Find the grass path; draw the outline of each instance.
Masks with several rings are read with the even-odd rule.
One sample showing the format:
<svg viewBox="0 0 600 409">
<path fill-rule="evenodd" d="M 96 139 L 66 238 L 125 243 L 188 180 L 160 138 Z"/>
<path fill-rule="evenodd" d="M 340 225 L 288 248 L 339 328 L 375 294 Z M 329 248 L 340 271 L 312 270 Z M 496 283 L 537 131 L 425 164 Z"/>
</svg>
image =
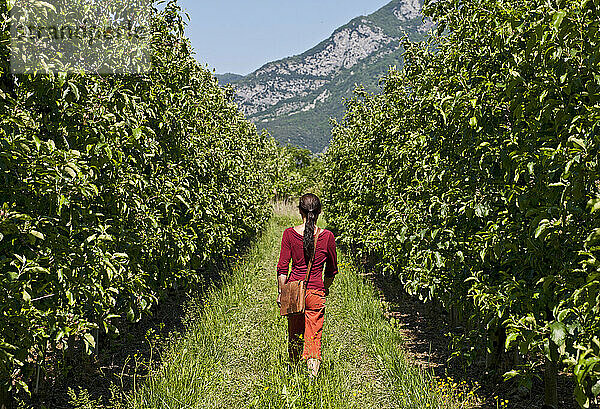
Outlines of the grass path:
<svg viewBox="0 0 600 409">
<path fill-rule="evenodd" d="M 400 349 L 401 341 L 398 334 L 383 317 L 383 308 L 372 287 L 361 279 L 343 254 L 339 254 L 339 272 L 326 303 L 326 315 L 323 340 L 323 361 L 317 381 L 310 380 L 305 366 L 290 367 L 287 363 L 287 321 L 280 316 L 275 302 L 276 292 L 275 268 L 283 229 L 298 222 L 291 217 L 274 216 L 264 232 L 244 259 L 239 261 L 222 287 L 210 292 L 207 305 L 192 307 L 185 335 L 167 351 L 162 367 L 131 397 L 130 407 L 139 408 L 298 408 L 450 408 L 448 404 L 435 394 L 428 379 L 407 364 Z"/>
</svg>

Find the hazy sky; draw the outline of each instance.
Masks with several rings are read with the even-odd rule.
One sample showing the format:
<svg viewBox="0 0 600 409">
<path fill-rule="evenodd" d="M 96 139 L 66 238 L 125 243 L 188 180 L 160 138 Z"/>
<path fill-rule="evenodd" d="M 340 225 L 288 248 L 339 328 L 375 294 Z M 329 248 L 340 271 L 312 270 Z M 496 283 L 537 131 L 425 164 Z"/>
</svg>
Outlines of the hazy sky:
<svg viewBox="0 0 600 409">
<path fill-rule="evenodd" d="M 304 52 L 328 37 L 337 28 L 355 17 L 372 13 L 391 0 L 303 0 L 299 1 L 279 0 L 217 0 L 213 1 L 181 0 L 179 2 L 191 16 L 187 31 L 195 50 L 199 61 L 220 73 L 231 72 L 241 74 L 248 74 L 268 62 Z"/>
</svg>

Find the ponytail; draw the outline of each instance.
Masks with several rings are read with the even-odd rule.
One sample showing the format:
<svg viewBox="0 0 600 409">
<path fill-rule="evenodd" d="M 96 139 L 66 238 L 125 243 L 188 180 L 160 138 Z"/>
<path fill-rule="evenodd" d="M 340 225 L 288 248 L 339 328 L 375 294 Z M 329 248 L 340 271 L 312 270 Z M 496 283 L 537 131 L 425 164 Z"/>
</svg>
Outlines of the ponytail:
<svg viewBox="0 0 600 409">
<path fill-rule="evenodd" d="M 308 264 L 314 253 L 314 238 L 316 223 L 321 210 L 321 204 L 319 198 L 313 194 L 308 194 L 300 197 L 299 209 L 302 216 L 306 218 L 305 228 L 303 238 L 303 248 L 305 263 Z"/>
<path fill-rule="evenodd" d="M 307 214 L 307 218 L 304 232 L 303 241 L 303 246 L 305 262 L 307 266 L 314 251 L 314 236 L 316 219 L 315 215 L 313 211 L 309 211 Z"/>
</svg>

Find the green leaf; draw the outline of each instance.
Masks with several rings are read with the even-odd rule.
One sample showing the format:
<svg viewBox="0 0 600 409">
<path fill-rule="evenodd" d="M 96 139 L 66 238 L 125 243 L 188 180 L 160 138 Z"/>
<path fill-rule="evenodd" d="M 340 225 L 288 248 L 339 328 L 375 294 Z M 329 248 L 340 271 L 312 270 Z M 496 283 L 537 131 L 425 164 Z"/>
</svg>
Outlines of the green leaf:
<svg viewBox="0 0 600 409">
<path fill-rule="evenodd" d="M 135 320 L 135 315 L 134 311 L 132 307 L 130 307 L 127 313 L 127 318 L 130 322 L 134 322 Z"/>
<path fill-rule="evenodd" d="M 83 338 L 85 343 L 86 351 L 87 352 L 89 353 L 91 350 L 95 349 L 95 345 L 96 345 L 94 337 L 89 333 L 86 333 Z"/>
<path fill-rule="evenodd" d="M 36 147 L 37 151 L 39 151 L 41 146 L 41 141 L 35 134 L 33 137 Z"/>
<path fill-rule="evenodd" d="M 36 238 L 41 240 L 45 240 L 45 236 L 40 232 L 33 230 L 32 230 L 28 233 L 32 236 Z"/>
<path fill-rule="evenodd" d="M 600 228 L 594 229 L 586 239 L 585 243 L 588 248 L 594 245 L 600 241 Z"/>
<path fill-rule="evenodd" d="M 65 165 L 64 171 L 73 179 L 75 179 L 77 176 L 77 167 L 73 164 L 69 163 L 66 167 Z"/>
<path fill-rule="evenodd" d="M 509 72 L 513 77 L 518 78 L 522 78 L 520 74 L 520 73 L 515 70 L 511 69 L 509 69 Z"/>
<path fill-rule="evenodd" d="M 47 269 L 40 266 L 33 266 L 35 267 L 30 267 L 26 269 L 26 271 L 31 273 L 38 274 L 49 274 L 49 272 Z"/>
<path fill-rule="evenodd" d="M 68 82 L 68 85 L 75 97 L 75 99 L 77 102 L 80 98 L 79 90 L 77 86 L 72 82 Z"/>
<path fill-rule="evenodd" d="M 71 291 L 67 290 L 66 293 L 66 295 L 69 305 L 74 305 L 74 297 Z"/>
<path fill-rule="evenodd" d="M 50 9 L 55 12 L 56 12 L 56 10 L 55 6 L 47 2 L 43 1 L 38 1 L 37 0 L 36 5 L 40 5 L 46 8 Z"/>
<path fill-rule="evenodd" d="M 444 266 L 444 262 L 442 257 L 440 253 L 438 252 L 434 252 L 435 259 L 436 263 L 436 267 L 441 268 Z"/>
<path fill-rule="evenodd" d="M 549 324 L 550 331 L 551 331 L 550 335 L 550 339 L 558 346 L 564 345 L 566 339 L 567 329 L 565 325 L 561 322 L 556 322 L 556 321 Z"/>
<path fill-rule="evenodd" d="M 580 384 L 576 384 L 574 393 L 577 401 L 581 407 L 586 409 L 589 408 L 589 403 L 590 405 L 589 399 L 585 392 Z"/>
<path fill-rule="evenodd" d="M 566 15 L 566 11 L 558 11 L 554 13 L 553 18 L 553 25 L 556 30 L 559 30 L 564 18 Z"/>
<path fill-rule="evenodd" d="M 59 200 L 57 213 L 59 214 L 57 215 L 61 215 L 63 206 L 68 202 L 67 198 L 63 195 L 61 193 Z"/>
<path fill-rule="evenodd" d="M 564 322 L 565 318 L 568 316 L 571 311 L 567 309 L 563 309 L 565 310 L 561 310 L 557 315 L 557 317 L 558 321 L 563 322 Z"/>
<path fill-rule="evenodd" d="M 600 199 L 593 199 L 588 202 L 588 210 L 589 208 L 592 214 L 598 211 L 600 211 Z"/>
<path fill-rule="evenodd" d="M 534 175 L 535 171 L 534 173 L 535 168 L 535 164 L 534 162 L 530 162 L 527 164 L 527 168 L 530 175 Z"/>
<path fill-rule="evenodd" d="M 31 297 L 29 293 L 25 290 L 23 290 L 22 295 L 22 297 L 25 302 L 29 302 L 31 301 Z"/>
<path fill-rule="evenodd" d="M 591 391 L 594 397 L 600 395 L 600 379 L 592 386 Z"/>
<path fill-rule="evenodd" d="M 21 380 L 17 380 L 16 384 L 17 383 L 27 394 L 30 394 L 31 393 L 29 389 L 29 387 L 25 381 Z M 17 360 L 15 360 L 15 363 L 20 366 L 23 366 L 23 363 Z"/>
<path fill-rule="evenodd" d="M 539 238 L 546 229 L 550 223 L 551 222 L 547 219 L 542 219 L 539 223 L 535 231 L 534 236 L 535 238 Z"/>
<path fill-rule="evenodd" d="M 503 378 L 505 381 L 513 378 L 519 375 L 519 372 L 515 370 L 512 370 L 503 374 Z"/>
<path fill-rule="evenodd" d="M 1 348 L 5 350 L 10 350 L 14 351 L 18 349 L 18 347 L 2 341 L 0 341 L 0 348 Z"/>
<path fill-rule="evenodd" d="M 509 334 L 508 333 L 505 343 L 505 350 L 509 350 L 512 343 L 512 342 L 516 340 L 518 336 L 518 333 L 514 332 L 513 332 Z"/>
<path fill-rule="evenodd" d="M 572 136 L 567 140 L 576 146 L 581 148 L 583 151 L 587 150 L 587 147 L 585 141 L 581 139 Z"/>
<path fill-rule="evenodd" d="M 175 197 L 187 208 L 189 208 L 190 207 L 186 200 L 180 195 L 176 195 Z"/>
</svg>

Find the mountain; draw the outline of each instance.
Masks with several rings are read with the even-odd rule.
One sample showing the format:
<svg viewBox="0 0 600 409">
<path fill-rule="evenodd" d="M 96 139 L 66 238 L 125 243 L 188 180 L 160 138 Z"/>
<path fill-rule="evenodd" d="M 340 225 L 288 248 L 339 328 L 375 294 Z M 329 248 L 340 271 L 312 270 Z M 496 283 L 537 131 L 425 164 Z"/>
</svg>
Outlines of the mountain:
<svg viewBox="0 0 600 409">
<path fill-rule="evenodd" d="M 249 75 L 242 77 L 229 74 L 221 77 L 219 82 L 232 85 L 236 95 L 236 101 L 244 113 L 261 129 L 267 129 L 279 141 L 307 148 L 314 152 L 324 151 L 330 140 L 329 118 L 340 119 L 344 111 L 343 99 L 350 97 L 357 84 L 362 84 L 367 91 L 377 91 L 379 79 L 386 73 L 390 66 L 402 64 L 400 40 L 406 34 L 413 42 L 422 39 L 432 26 L 431 22 L 422 18 L 421 13 L 423 0 L 394 0 L 371 15 L 358 17 L 336 30 L 330 37 L 311 49 L 299 55 L 268 63 Z"/>
<path fill-rule="evenodd" d="M 231 73 L 227 73 L 223 74 L 217 74 L 215 75 L 221 84 L 228 84 L 237 82 L 244 78 L 244 76 L 239 74 Z"/>
</svg>

